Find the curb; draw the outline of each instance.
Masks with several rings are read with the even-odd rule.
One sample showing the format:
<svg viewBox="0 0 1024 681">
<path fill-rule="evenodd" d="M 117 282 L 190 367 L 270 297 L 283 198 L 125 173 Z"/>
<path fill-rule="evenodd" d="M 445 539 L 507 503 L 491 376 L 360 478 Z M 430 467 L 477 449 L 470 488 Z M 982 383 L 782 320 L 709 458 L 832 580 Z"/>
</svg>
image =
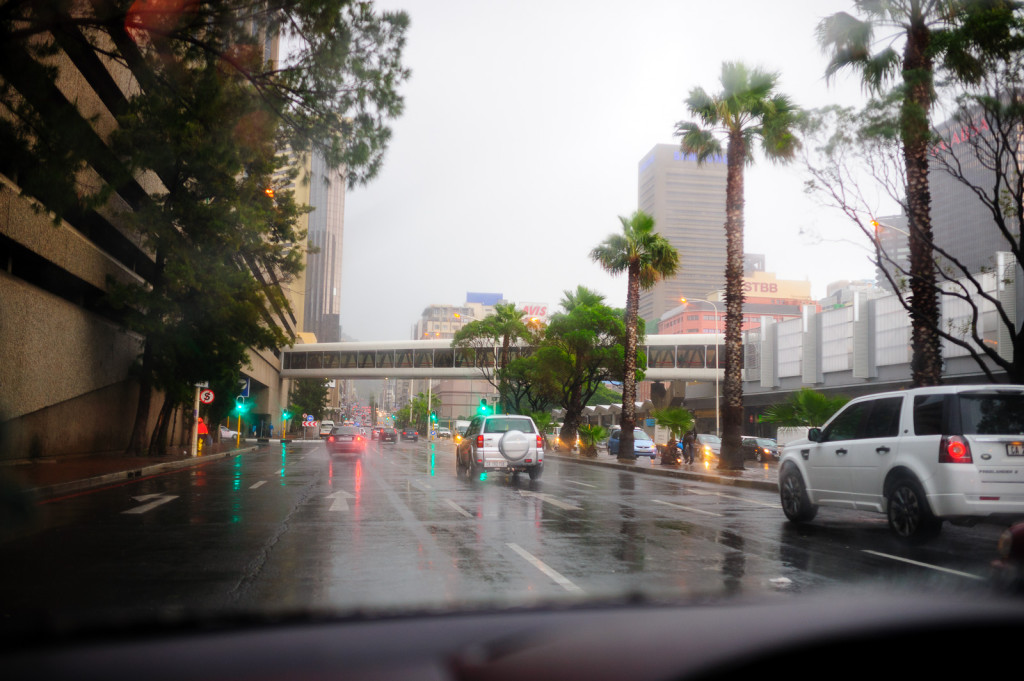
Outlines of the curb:
<svg viewBox="0 0 1024 681">
<path fill-rule="evenodd" d="M 200 457 L 195 457 L 145 466 L 134 469 L 114 472 L 92 477 L 27 489 L 28 493 L 45 499 L 60 495 L 113 483 L 133 480 L 169 471 L 196 466 L 221 459 L 253 451 L 258 448 L 253 446 Z"/>
<path fill-rule="evenodd" d="M 605 461 L 580 458 L 548 453 L 544 458 L 554 458 L 558 460 L 577 464 L 611 468 L 643 474 L 686 479 L 752 489 L 774 492 L 778 492 L 778 483 L 762 480 L 752 480 L 739 477 L 731 477 L 730 473 L 709 474 L 677 469 L 640 468 L 630 464 L 620 463 L 616 461 Z"/>
</svg>

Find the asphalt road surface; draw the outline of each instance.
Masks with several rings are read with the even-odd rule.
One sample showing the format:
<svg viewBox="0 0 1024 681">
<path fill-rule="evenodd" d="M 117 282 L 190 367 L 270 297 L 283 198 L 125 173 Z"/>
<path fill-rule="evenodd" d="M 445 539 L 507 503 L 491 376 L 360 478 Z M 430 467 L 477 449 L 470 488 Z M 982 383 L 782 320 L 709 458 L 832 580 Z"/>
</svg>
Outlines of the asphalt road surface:
<svg viewBox="0 0 1024 681">
<path fill-rule="evenodd" d="M 320 442 L 277 445 L 191 468 L 41 502 L 33 523 L 17 529 L 0 546 L 0 623 L 6 630 L 42 623 L 122 621 L 226 613 L 365 612 L 498 606 L 610 598 L 705 599 L 733 596 L 758 598 L 872 584 L 949 592 L 984 590 L 1000 527 L 985 524 L 970 528 L 945 526 L 942 536 L 922 547 L 908 547 L 891 537 L 883 515 L 822 509 L 814 523 L 798 527 L 785 521 L 776 494 L 615 470 L 549 458 L 541 480 L 491 474 L 483 480 L 456 476 L 453 443 L 446 440 L 373 444 L 362 459 L 331 459 Z"/>
</svg>

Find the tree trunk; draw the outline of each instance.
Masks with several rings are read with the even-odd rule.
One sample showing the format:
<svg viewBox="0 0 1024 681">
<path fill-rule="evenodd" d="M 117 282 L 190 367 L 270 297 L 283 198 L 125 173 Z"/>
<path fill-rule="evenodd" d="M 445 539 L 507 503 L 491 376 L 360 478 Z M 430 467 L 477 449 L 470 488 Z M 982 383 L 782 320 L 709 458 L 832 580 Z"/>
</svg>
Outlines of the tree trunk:
<svg viewBox="0 0 1024 681">
<path fill-rule="evenodd" d="M 147 447 L 147 438 L 148 426 L 153 389 L 148 370 L 150 362 L 150 344 L 146 342 L 143 352 L 139 383 L 139 393 L 135 419 L 131 435 L 125 453 L 132 456 L 141 456 Z"/>
<path fill-rule="evenodd" d="M 636 388 L 635 379 L 636 375 L 637 353 L 639 287 L 639 262 L 630 262 L 628 270 L 626 308 L 625 312 L 626 344 L 624 362 L 622 408 L 620 419 L 620 434 L 618 459 L 627 460 L 635 460 L 634 443 L 634 429 L 636 425 L 635 403 L 636 399 Z"/>
<path fill-rule="evenodd" d="M 725 470 L 743 470 L 741 443 L 743 407 L 742 378 L 743 345 L 742 340 L 743 290 L 744 196 L 744 177 L 743 172 L 746 155 L 745 142 L 741 131 L 730 132 L 727 155 L 727 198 L 725 231 L 727 239 L 726 295 L 725 366 L 722 388 L 724 404 L 722 408 L 722 442 L 718 468 Z"/>
<path fill-rule="evenodd" d="M 932 231 L 930 217 L 930 192 L 928 182 L 928 148 L 930 141 L 929 113 L 932 101 L 932 60 L 926 53 L 931 34 L 923 20 L 916 20 L 908 32 L 903 61 L 903 78 L 907 93 L 899 113 L 906 169 L 909 235 L 911 308 L 910 313 L 912 329 L 911 345 L 912 349 L 911 367 L 913 386 L 941 385 L 942 379 L 942 366 L 938 293 L 935 284 L 935 266 L 932 249 Z"/>
<path fill-rule="evenodd" d="M 161 456 L 167 453 L 167 436 L 170 422 L 172 418 L 172 413 L 176 406 L 170 398 L 165 397 L 164 401 L 161 407 L 157 424 L 150 442 L 149 451 L 149 456 Z"/>
</svg>

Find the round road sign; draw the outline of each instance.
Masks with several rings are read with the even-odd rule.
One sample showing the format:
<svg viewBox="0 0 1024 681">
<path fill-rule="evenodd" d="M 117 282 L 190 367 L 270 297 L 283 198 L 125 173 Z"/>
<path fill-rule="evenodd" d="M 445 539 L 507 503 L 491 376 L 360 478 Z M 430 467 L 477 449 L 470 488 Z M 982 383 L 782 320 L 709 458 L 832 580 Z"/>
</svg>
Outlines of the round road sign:
<svg viewBox="0 0 1024 681">
<path fill-rule="evenodd" d="M 215 395 L 213 391 L 209 389 L 205 389 L 200 392 L 200 401 L 204 404 L 211 404 L 214 400 Z"/>
</svg>

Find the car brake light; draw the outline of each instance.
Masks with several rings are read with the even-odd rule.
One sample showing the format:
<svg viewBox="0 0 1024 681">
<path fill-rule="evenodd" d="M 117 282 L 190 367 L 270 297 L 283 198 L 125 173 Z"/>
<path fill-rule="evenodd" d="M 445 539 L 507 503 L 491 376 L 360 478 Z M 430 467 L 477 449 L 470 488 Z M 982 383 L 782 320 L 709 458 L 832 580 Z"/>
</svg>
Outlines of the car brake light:
<svg viewBox="0 0 1024 681">
<path fill-rule="evenodd" d="M 973 463 L 973 459 L 969 445 L 961 436 L 944 436 L 940 442 L 939 463 L 968 464 Z"/>
<path fill-rule="evenodd" d="M 537 435 L 536 440 L 536 447 L 539 449 L 543 449 L 543 439 L 541 435 Z"/>
<path fill-rule="evenodd" d="M 334 441 L 334 437 L 333 435 L 328 437 L 328 442 L 332 442 Z"/>
<path fill-rule="evenodd" d="M 476 446 L 481 449 L 484 445 L 484 436 L 481 434 L 477 436 L 477 444 Z"/>
</svg>

